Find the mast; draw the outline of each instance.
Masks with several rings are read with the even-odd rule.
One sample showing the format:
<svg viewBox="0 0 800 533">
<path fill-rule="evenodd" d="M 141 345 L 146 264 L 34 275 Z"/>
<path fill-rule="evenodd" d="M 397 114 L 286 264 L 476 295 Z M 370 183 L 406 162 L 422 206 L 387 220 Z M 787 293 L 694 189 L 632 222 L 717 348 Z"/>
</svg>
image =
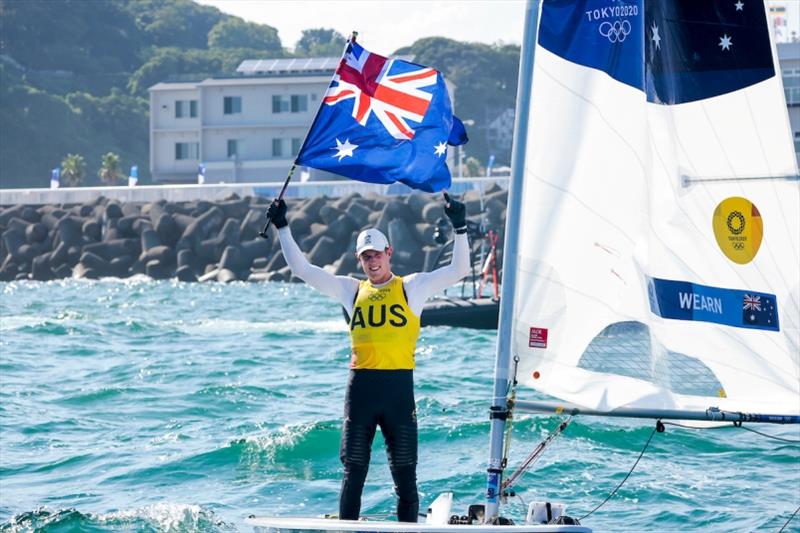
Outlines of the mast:
<svg viewBox="0 0 800 533">
<path fill-rule="evenodd" d="M 534 58 L 537 36 L 540 0 L 527 0 L 525 16 L 523 44 L 521 50 L 512 158 L 512 176 L 509 186 L 504 249 L 504 266 L 494 376 L 493 396 L 490 414 L 491 421 L 485 516 L 486 523 L 491 523 L 498 517 L 500 490 L 503 467 L 503 445 L 505 422 L 508 417 L 507 394 L 510 380 L 509 371 L 511 356 L 512 331 L 518 255 L 519 228 L 518 223 L 521 212 L 522 189 L 525 171 L 527 136 L 534 67 Z"/>
</svg>

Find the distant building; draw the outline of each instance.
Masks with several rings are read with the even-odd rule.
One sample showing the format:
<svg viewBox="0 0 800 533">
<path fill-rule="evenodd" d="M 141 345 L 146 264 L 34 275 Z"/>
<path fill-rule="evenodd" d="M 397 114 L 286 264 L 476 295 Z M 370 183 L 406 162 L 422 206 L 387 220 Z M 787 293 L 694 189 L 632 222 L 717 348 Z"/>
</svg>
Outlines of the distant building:
<svg viewBox="0 0 800 533">
<path fill-rule="evenodd" d="M 205 166 L 205 183 L 269 181 L 285 179 L 338 63 L 339 58 L 316 58 L 245 61 L 238 67 L 236 76 L 209 78 L 195 83 L 160 83 L 150 88 L 150 169 L 154 182 L 196 183 L 199 164 Z"/>
<path fill-rule="evenodd" d="M 508 108 L 493 119 L 486 129 L 487 141 L 490 154 L 496 154 L 500 161 L 510 161 L 511 155 L 515 112 L 515 108 Z"/>
<path fill-rule="evenodd" d="M 794 148 L 797 156 L 798 164 L 800 166 L 800 42 L 777 43 L 778 58 L 780 65 L 785 96 L 794 143 Z"/>
<path fill-rule="evenodd" d="M 204 183 L 281 181 L 285 178 L 300 148 L 340 58 L 296 58 L 292 59 L 246 60 L 238 67 L 236 76 L 209 78 L 198 82 L 160 83 L 150 87 L 150 169 L 153 181 L 161 183 L 196 183 L 199 166 L 204 166 Z M 297 180 L 339 179 L 333 174 L 312 169 L 298 173 Z M 400 59 L 412 60 L 408 55 Z M 452 98 L 452 85 L 449 89 Z"/>
</svg>

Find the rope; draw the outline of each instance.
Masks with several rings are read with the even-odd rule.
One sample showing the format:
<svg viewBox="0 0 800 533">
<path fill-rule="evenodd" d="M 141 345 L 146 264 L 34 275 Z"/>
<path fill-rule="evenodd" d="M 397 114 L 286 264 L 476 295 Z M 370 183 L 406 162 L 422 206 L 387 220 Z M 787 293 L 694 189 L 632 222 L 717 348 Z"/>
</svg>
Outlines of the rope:
<svg viewBox="0 0 800 533">
<path fill-rule="evenodd" d="M 548 445 L 568 426 L 572 419 L 572 414 L 558 424 L 543 441 L 539 443 L 517 469 L 507 479 L 503 481 L 502 486 L 504 490 L 512 487 L 519 477 L 535 463 L 542 454 Z"/>
<path fill-rule="evenodd" d="M 778 533 L 782 533 L 784 530 L 800 510 L 800 507 L 798 507 L 791 516 L 782 527 L 778 532 Z"/>
<path fill-rule="evenodd" d="M 772 435 L 741 425 L 734 425 L 736 427 L 747 430 L 762 436 L 776 440 L 792 444 L 800 444 L 800 440 L 796 439 L 790 439 Z M 672 422 L 663 422 L 663 424 L 679 427 L 687 429 L 699 430 L 716 429 L 712 427 L 702 427 L 686 425 Z"/>
<path fill-rule="evenodd" d="M 711 427 L 694 426 L 671 422 L 663 422 L 664 425 L 667 425 L 679 427 L 687 429 L 700 430 L 715 429 L 717 428 Z"/>
<path fill-rule="evenodd" d="M 776 436 L 761 432 L 757 430 L 742 425 L 741 428 L 747 430 L 765 437 L 780 441 L 785 442 L 792 444 L 800 444 L 800 440 L 796 439 L 790 439 Z"/>
<path fill-rule="evenodd" d="M 611 493 L 597 506 L 591 511 L 579 518 L 579 521 L 582 521 L 589 516 L 602 507 L 610 498 L 614 496 L 617 492 L 627 480 L 633 472 L 649 445 L 654 435 L 659 428 L 659 425 L 657 425 L 652 431 L 647 441 L 629 472 L 625 477 Z M 660 424 L 660 420 L 657 424 Z"/>
</svg>

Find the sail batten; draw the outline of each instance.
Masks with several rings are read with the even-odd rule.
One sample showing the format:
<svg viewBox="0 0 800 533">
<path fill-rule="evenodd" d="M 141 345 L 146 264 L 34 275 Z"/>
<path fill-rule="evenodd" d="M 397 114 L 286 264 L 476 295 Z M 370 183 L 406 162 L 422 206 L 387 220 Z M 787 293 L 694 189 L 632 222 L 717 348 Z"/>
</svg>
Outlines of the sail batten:
<svg viewBox="0 0 800 533">
<path fill-rule="evenodd" d="M 733 412 L 800 414 L 800 184 L 777 63 L 766 22 L 766 6 L 749 4 L 747 14 L 728 13 L 691 0 L 621 0 L 619 9 L 594 11 L 606 5 L 599 0 L 555 0 L 543 3 L 534 74 L 522 196 L 512 348 L 520 357 L 518 381 L 546 394 L 589 410 L 649 409 L 702 411 L 712 406 Z M 717 30 L 734 39 L 709 43 Z M 635 331 L 622 331 L 619 324 L 636 324 Z"/>
<path fill-rule="evenodd" d="M 688 185 L 694 183 L 705 183 L 724 182 L 751 181 L 782 180 L 793 181 L 800 180 L 800 176 L 796 175 L 776 175 L 774 176 L 753 176 L 727 177 L 685 178 L 684 183 Z"/>
</svg>

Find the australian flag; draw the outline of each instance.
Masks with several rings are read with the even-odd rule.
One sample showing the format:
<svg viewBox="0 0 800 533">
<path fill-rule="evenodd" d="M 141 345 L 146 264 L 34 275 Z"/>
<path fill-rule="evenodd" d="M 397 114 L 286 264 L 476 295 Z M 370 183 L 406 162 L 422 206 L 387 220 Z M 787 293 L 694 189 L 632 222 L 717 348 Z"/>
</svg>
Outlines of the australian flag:
<svg viewBox="0 0 800 533">
<path fill-rule="evenodd" d="M 351 41 L 325 94 L 318 113 L 296 160 L 297 164 L 331 172 L 364 182 L 386 184 L 401 182 L 413 188 L 433 192 L 449 187 L 451 179 L 446 163 L 447 146 L 463 144 L 468 140 L 463 124 L 452 113 L 452 107 L 443 76 L 437 70 L 398 59 L 389 59 L 369 52 L 355 42 Z"/>
<path fill-rule="evenodd" d="M 742 305 L 742 317 L 744 325 L 753 326 L 763 326 L 777 329 L 778 325 L 774 296 L 765 296 L 753 294 L 744 294 Z"/>
<path fill-rule="evenodd" d="M 575 63 L 604 71 L 613 78 L 645 92 L 649 102 L 669 105 L 686 103 L 726 94 L 755 84 L 775 75 L 766 14 L 762 1 L 744 0 L 551 0 L 543 4 L 538 44 L 554 53 Z"/>
</svg>

